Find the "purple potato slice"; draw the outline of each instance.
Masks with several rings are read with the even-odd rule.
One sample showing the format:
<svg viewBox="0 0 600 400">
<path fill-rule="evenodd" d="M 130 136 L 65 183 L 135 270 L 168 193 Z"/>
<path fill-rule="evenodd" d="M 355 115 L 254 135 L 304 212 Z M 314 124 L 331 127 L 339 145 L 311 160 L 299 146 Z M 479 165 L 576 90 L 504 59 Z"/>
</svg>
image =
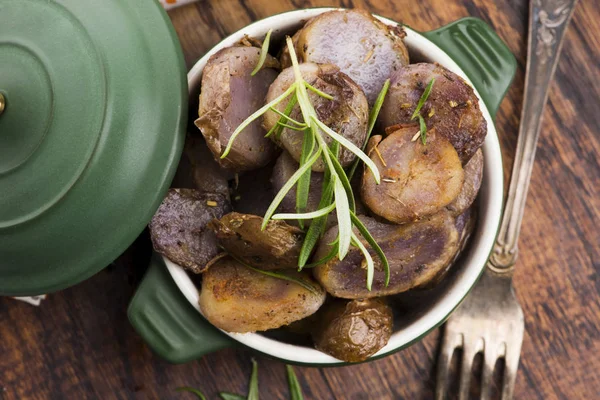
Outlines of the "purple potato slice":
<svg viewBox="0 0 600 400">
<path fill-rule="evenodd" d="M 385 287 L 385 273 L 378 257 L 370 250 L 375 263 L 374 279 L 371 292 L 366 287 L 366 265 L 363 254 L 353 246 L 342 262 L 336 257 L 326 263 L 314 268 L 314 275 L 327 292 L 336 297 L 351 299 L 371 298 L 396 294 L 427 283 L 452 262 L 459 246 L 459 235 L 454 220 L 448 211 L 444 210 L 435 215 L 410 224 L 400 225 L 392 225 L 381 223 L 370 217 L 361 216 L 360 219 L 366 226 L 387 257 L 390 267 L 390 284 Z M 325 234 L 319 243 L 314 260 L 322 259 L 330 252 L 332 243 L 337 236 L 339 230 L 335 226 Z M 364 246 L 370 247 L 363 238 Z"/>
<path fill-rule="evenodd" d="M 443 209 L 457 197 L 462 187 L 464 172 L 456 151 L 451 144 L 434 130 L 428 131 L 426 145 L 423 145 L 420 138 L 413 140 L 419 131 L 417 127 L 404 127 L 384 138 L 376 135 L 369 140 L 368 153 L 381 173 L 381 183 L 377 184 L 371 172 L 365 169 L 363 176 L 361 193 L 364 204 L 374 213 L 394 223 L 407 223 L 438 212 Z"/>
<path fill-rule="evenodd" d="M 462 214 L 472 205 L 476 198 L 482 182 L 484 161 L 482 149 L 478 149 L 474 155 L 464 167 L 464 181 L 459 194 L 455 200 L 446 207 L 456 216 L 458 216 Z"/>
<path fill-rule="evenodd" d="M 268 54 L 262 69 L 254 76 L 250 74 L 257 64 L 260 56 L 260 49 L 253 47 L 236 46 L 223 49 L 211 56 L 203 71 L 199 107 L 199 117 L 194 123 L 200 129 L 215 159 L 222 167 L 238 172 L 252 170 L 264 166 L 277 155 L 276 146 L 268 139 L 264 137 L 266 133 L 258 119 L 245 128 L 236 139 L 227 158 L 220 158 L 236 128 L 249 116 L 264 105 L 264 101 L 270 84 L 275 80 L 278 72 L 278 61 Z"/>
<path fill-rule="evenodd" d="M 428 130 L 435 128 L 436 132 L 450 141 L 457 151 L 463 165 L 467 163 L 483 143 L 487 132 L 487 124 L 479 107 L 479 101 L 471 86 L 460 77 L 447 69 L 437 64 L 421 63 L 404 66 L 392 74 L 390 87 L 379 115 L 379 125 L 383 128 L 397 124 L 408 124 L 412 122 L 412 116 L 425 89 L 432 79 L 436 78 L 431 91 L 419 114 L 424 117 Z"/>
<path fill-rule="evenodd" d="M 219 218 L 231 209 L 228 199 L 221 194 L 201 193 L 193 189 L 170 189 L 162 203 L 149 224 L 150 234 L 154 249 L 165 256 L 173 262 L 196 274 L 203 272 L 207 264 L 219 251 L 216 236 L 212 230 L 208 229 L 208 223 L 214 219 Z"/>
</svg>

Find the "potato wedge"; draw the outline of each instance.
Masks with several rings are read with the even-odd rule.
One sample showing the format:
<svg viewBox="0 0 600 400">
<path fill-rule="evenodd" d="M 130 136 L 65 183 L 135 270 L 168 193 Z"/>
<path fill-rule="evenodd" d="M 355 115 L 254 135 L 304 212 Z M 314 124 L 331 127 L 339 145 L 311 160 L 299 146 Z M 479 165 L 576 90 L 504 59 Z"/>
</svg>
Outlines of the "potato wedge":
<svg viewBox="0 0 600 400">
<path fill-rule="evenodd" d="M 331 65 L 320 65 L 309 63 L 299 65 L 304 79 L 314 87 L 334 97 L 332 101 L 309 91 L 308 95 L 320 121 L 359 147 L 363 145 L 366 135 L 369 111 L 366 98 L 363 92 L 348 76 L 341 72 L 338 67 Z M 285 128 L 279 137 L 272 137 L 275 141 L 288 151 L 293 158 L 298 162 L 302 153 L 303 132 Z M 295 79 L 293 69 L 287 68 L 281 72 L 269 89 L 267 96 L 267 103 L 283 93 L 293 84 Z M 271 129 L 278 121 L 280 116 L 271 110 L 264 114 L 263 125 L 266 130 Z M 354 154 L 342 147 L 339 158 L 342 166 L 348 166 L 355 158 Z M 299 104 L 292 110 L 291 117 L 298 121 L 303 122 Z M 318 160 L 313 166 L 313 171 L 323 172 L 324 165 L 322 160 Z M 276 108 L 280 111 L 284 111 L 287 101 L 282 101 Z M 324 133 L 325 141 L 329 144 L 334 140 Z"/>
<path fill-rule="evenodd" d="M 391 85 L 379 115 L 379 126 L 383 128 L 397 124 L 406 124 L 411 123 L 411 118 L 424 91 L 431 79 L 436 78 L 431 92 L 420 113 L 424 118 L 428 129 L 435 129 L 437 133 L 450 141 L 457 151 L 463 165 L 467 163 L 483 143 L 487 132 L 487 124 L 479 108 L 479 101 L 471 86 L 460 77 L 438 64 L 420 63 L 405 66 L 394 72 L 391 77 Z"/>
<path fill-rule="evenodd" d="M 220 245 L 229 253 L 234 255 L 239 259 L 256 268 L 267 270 L 273 270 L 285 268 L 294 269 L 298 267 L 298 260 L 304 237 L 304 233 L 299 228 L 289 225 L 283 221 L 270 221 L 264 231 L 260 229 L 264 218 L 254 215 L 242 214 L 233 212 L 224 216 L 219 220 L 211 221 L 210 226 L 216 234 Z"/>
<path fill-rule="evenodd" d="M 417 127 L 402 128 L 383 139 L 377 135 L 370 139 L 368 150 L 370 157 L 378 167 L 381 175 L 381 183 L 377 184 L 370 171 L 364 171 L 361 192 L 363 202 L 372 212 L 394 223 L 404 223 L 437 213 L 457 198 L 462 186 L 464 172 L 456 151 L 451 144 L 434 130 L 428 131 L 426 146 L 419 139 L 412 141 L 418 131 Z"/>
<path fill-rule="evenodd" d="M 212 230 L 208 229 L 208 223 L 215 218 L 219 218 L 231 209 L 227 198 L 221 194 L 201 193 L 193 189 L 170 189 L 162 203 L 149 224 L 150 234 L 154 249 L 165 256 L 170 260 L 195 273 L 201 273 L 209 261 L 219 252 L 216 236 Z"/>
<path fill-rule="evenodd" d="M 464 181 L 459 194 L 455 200 L 446 207 L 456 216 L 458 216 L 462 214 L 472 205 L 476 198 L 482 182 L 484 161 L 482 150 L 478 149 L 474 155 L 464 167 Z"/>
<path fill-rule="evenodd" d="M 276 156 L 276 146 L 269 140 L 264 137 L 265 132 L 258 120 L 249 125 L 236 139 L 230 152 L 226 158 L 222 159 L 220 157 L 235 129 L 249 116 L 262 106 L 269 86 L 278 74 L 278 61 L 268 54 L 263 67 L 254 77 L 250 75 L 259 61 L 260 49 L 253 47 L 234 46 L 219 51 L 210 58 L 203 71 L 199 104 L 199 117 L 194 123 L 200 129 L 215 159 L 222 167 L 238 172 L 255 169 L 265 165 Z"/>
<path fill-rule="evenodd" d="M 326 304 L 318 314 L 318 321 L 312 335 L 315 348 L 336 358 L 348 362 L 359 362 L 365 360 L 385 346 L 392 334 L 393 322 L 392 309 L 381 299 L 363 299 L 348 301 L 338 299 Z"/>
<path fill-rule="evenodd" d="M 323 303 L 326 296 L 324 291 L 310 276 L 308 272 L 286 271 L 285 274 L 301 280 L 312 287 L 313 291 L 307 289 L 297 283 L 265 275 L 250 269 L 230 257 L 224 257 L 213 264 L 203 275 L 202 285 L 200 293 L 199 305 L 203 315 L 215 326 L 226 331 L 240 333 L 262 331 L 278 328 L 311 315 L 316 312 Z"/>
<path fill-rule="evenodd" d="M 389 285 L 385 287 L 385 273 L 377 255 L 372 255 L 376 265 L 371 292 L 366 287 L 366 267 L 363 254 L 354 246 L 341 262 L 337 257 L 324 264 L 314 268 L 314 275 L 327 292 L 336 297 L 349 299 L 372 298 L 400 293 L 424 284 L 434 278 L 438 272 L 446 268 L 452 261 L 458 249 L 459 243 L 459 235 L 455 225 L 455 221 L 448 211 L 444 210 L 435 215 L 414 223 L 403 225 L 390 225 L 379 222 L 372 218 L 363 216 L 360 217 L 384 252 L 390 265 L 391 275 Z M 321 240 L 313 259 L 318 261 L 330 252 L 332 242 L 337 235 L 337 226 L 328 231 Z"/>
<path fill-rule="evenodd" d="M 403 40 L 405 34 L 402 28 L 388 26 L 375 18 L 368 12 L 361 10 L 334 10 L 322 14 L 310 20 L 299 33 L 296 48 L 299 58 L 303 62 L 308 62 L 336 65 L 362 88 L 367 97 L 369 105 L 373 105 L 386 79 L 390 77 L 393 71 L 408 63 L 409 59 L 408 52 Z"/>
</svg>

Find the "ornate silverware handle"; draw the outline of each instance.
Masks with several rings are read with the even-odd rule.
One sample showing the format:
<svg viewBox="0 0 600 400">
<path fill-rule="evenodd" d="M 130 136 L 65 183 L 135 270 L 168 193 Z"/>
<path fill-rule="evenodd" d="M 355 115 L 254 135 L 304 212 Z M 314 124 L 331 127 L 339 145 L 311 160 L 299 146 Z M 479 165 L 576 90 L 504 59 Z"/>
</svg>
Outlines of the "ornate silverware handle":
<svg viewBox="0 0 600 400">
<path fill-rule="evenodd" d="M 500 229 L 488 266 L 492 271 L 511 276 L 518 253 L 518 240 L 535 154 L 543 110 L 547 100 L 549 86 L 555 71 L 566 29 L 578 0 L 532 0 L 530 4 L 530 14 L 528 44 L 528 53 L 523 105 L 516 152 L 510 183 L 509 191 Z"/>
</svg>

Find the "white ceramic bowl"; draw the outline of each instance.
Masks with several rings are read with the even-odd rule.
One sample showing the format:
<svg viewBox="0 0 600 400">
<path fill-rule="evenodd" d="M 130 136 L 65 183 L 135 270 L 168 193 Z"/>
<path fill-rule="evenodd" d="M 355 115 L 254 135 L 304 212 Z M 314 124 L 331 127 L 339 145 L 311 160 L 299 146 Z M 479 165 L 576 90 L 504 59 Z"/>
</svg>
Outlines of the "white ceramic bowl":
<svg viewBox="0 0 600 400">
<path fill-rule="evenodd" d="M 503 196 L 503 172 L 500 148 L 498 138 L 492 119 L 479 94 L 475 90 L 480 102 L 480 107 L 488 125 L 488 133 L 483 147 L 484 159 L 484 175 L 479 196 L 479 214 L 477 227 L 472 236 L 470 245 L 462 255 L 452 274 L 445 279 L 441 289 L 433 294 L 424 310 L 414 315 L 393 333 L 387 345 L 372 357 L 377 358 L 408 346 L 442 323 L 460 303 L 476 282 L 486 263 L 495 239 L 500 220 Z M 276 15 L 254 23 L 226 38 L 200 59 L 188 73 L 188 82 L 191 95 L 197 95 L 201 80 L 202 71 L 210 56 L 222 48 L 233 45 L 245 35 L 253 37 L 262 37 L 273 27 L 273 38 L 280 37 L 301 27 L 305 21 L 332 8 L 320 8 L 294 11 Z M 247 346 L 260 352 L 293 363 L 328 365 L 341 363 L 339 360 L 312 348 L 289 344 L 257 334 L 223 333 Z M 437 62 L 471 83 L 468 77 L 446 53 L 418 32 L 405 27 L 406 35 L 405 41 L 411 53 L 418 52 L 420 58 L 430 62 Z M 189 276 L 181 267 L 163 257 L 166 265 L 175 282 L 190 303 L 200 312 L 198 303 L 199 293 Z M 386 24 L 397 25 L 394 21 L 381 17 L 377 17 Z"/>
</svg>

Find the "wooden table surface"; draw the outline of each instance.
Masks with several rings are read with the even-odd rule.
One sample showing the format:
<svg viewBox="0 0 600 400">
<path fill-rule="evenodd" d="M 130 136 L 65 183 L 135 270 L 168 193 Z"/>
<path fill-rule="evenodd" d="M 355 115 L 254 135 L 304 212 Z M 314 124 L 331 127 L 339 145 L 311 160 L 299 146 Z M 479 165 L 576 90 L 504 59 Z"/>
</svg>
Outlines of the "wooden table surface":
<svg viewBox="0 0 600 400">
<path fill-rule="evenodd" d="M 520 253 L 514 285 L 525 313 L 526 329 L 515 399 L 600 399 L 600 243 L 599 239 L 600 213 L 600 113 L 598 107 L 600 96 L 600 12 L 594 0 L 581 0 L 571 23 L 547 106 L 520 241 Z M 213 400 L 220 389 L 244 394 L 250 370 L 250 351 L 225 350 L 186 365 L 170 365 L 152 354 L 128 323 L 125 310 L 145 269 L 149 254 L 148 238 L 143 234 L 132 249 L 111 267 L 78 286 L 50 296 L 40 308 L 0 297 L 0 399 L 193 399 L 192 395 L 175 393 L 175 387 L 186 385 L 201 387 Z M 496 119 L 503 150 L 506 174 L 510 173 L 520 114 L 525 61 L 528 5 L 526 0 L 469 0 L 371 1 L 205 0 L 169 12 L 182 44 L 188 67 L 223 37 L 257 19 L 296 8 L 330 5 L 362 8 L 405 23 L 418 30 L 429 30 L 468 15 L 482 18 L 496 30 L 517 57 L 519 65 L 516 77 Z M 433 399 L 435 364 L 440 335 L 438 330 L 405 351 L 372 363 L 335 369 L 296 368 L 306 399 Z M 284 399 L 288 397 L 283 364 L 259 357 L 261 399 Z"/>
</svg>

